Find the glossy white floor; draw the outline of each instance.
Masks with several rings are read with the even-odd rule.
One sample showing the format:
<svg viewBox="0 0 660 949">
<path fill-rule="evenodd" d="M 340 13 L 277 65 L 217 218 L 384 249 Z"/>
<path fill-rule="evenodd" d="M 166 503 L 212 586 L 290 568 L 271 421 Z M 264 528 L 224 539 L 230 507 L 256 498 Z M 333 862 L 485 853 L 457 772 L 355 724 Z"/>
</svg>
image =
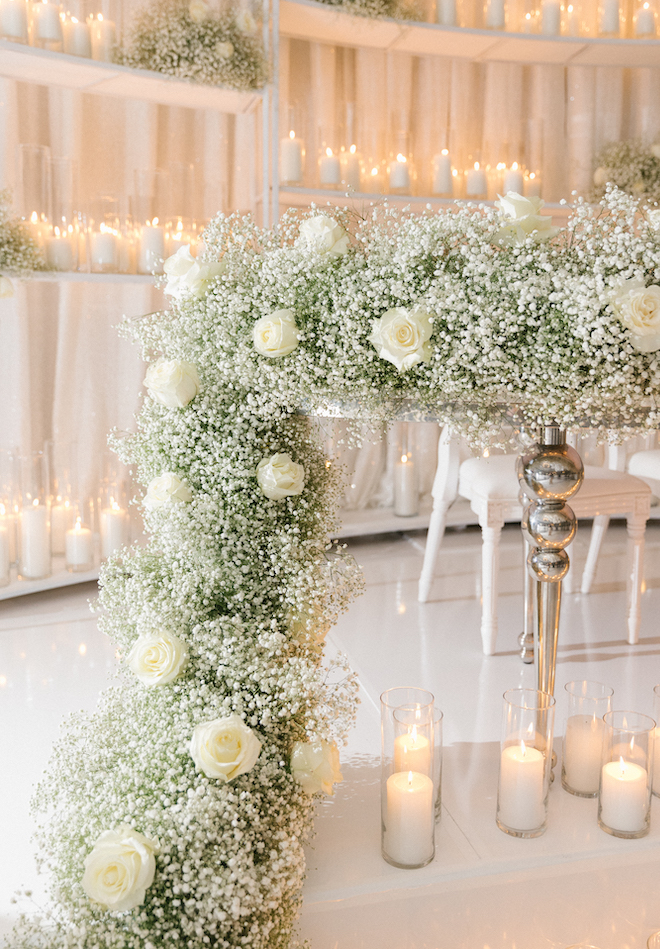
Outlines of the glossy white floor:
<svg viewBox="0 0 660 949">
<path fill-rule="evenodd" d="M 649 934 L 660 927 L 660 801 L 654 798 L 651 835 L 639 841 L 616 840 L 596 827 L 596 802 L 572 797 L 556 781 L 551 791 L 549 830 L 535 840 L 512 839 L 498 830 L 494 822 L 502 692 L 509 687 L 534 684 L 534 671 L 517 659 L 516 638 L 521 628 L 520 535 L 514 527 L 504 531 L 498 655 L 483 657 L 479 637 L 479 531 L 448 534 L 443 545 L 431 602 L 419 606 L 415 597 L 425 534 L 395 535 L 353 543 L 352 550 L 364 568 L 368 590 L 329 636 L 329 647 L 347 652 L 360 677 L 363 699 L 356 728 L 343 755 L 344 782 L 332 800 L 320 806 L 315 840 L 310 848 L 302 927 L 314 949 L 557 949 L 584 941 L 604 949 L 643 949 Z M 0 792 L 0 932 L 9 928 L 11 892 L 21 885 L 33 886 L 39 903 L 40 886 L 33 867 L 28 810 L 30 787 L 43 771 L 60 720 L 67 711 L 92 706 L 114 666 L 114 648 L 100 636 L 86 604 L 95 587 L 90 585 L 3 603 L 0 613 L 0 760 L 4 763 Z M 616 707 L 652 712 L 652 686 L 660 681 L 660 526 L 649 526 L 641 640 L 635 648 L 625 644 L 625 530 L 614 526 L 608 535 L 591 596 L 565 596 L 557 672 L 557 734 L 564 724 L 563 684 L 575 678 L 593 678 L 614 686 Z M 419 685 L 432 690 L 445 714 L 443 813 L 438 827 L 436 860 L 421 871 L 396 870 L 380 857 L 378 695 L 394 685 Z M 581 531 L 573 553 L 578 572 L 584 560 L 589 529 Z"/>
</svg>

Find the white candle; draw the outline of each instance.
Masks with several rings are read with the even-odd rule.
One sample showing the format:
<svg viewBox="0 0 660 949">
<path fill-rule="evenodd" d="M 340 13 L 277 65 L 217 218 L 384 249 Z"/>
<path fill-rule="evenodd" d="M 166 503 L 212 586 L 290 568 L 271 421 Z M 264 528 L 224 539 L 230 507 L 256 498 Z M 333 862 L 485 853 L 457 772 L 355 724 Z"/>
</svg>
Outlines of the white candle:
<svg viewBox="0 0 660 949">
<path fill-rule="evenodd" d="M 32 5 L 32 17 L 33 33 L 34 39 L 47 43 L 53 43 L 57 44 L 62 42 L 62 26 L 60 18 L 60 7 L 52 3 L 42 2 L 34 2 Z"/>
<path fill-rule="evenodd" d="M 620 17 L 619 0 L 601 0 L 599 27 L 601 34 L 619 34 L 620 28 Z"/>
<path fill-rule="evenodd" d="M 116 44 L 116 34 L 115 23 L 110 20 L 105 20 L 100 13 L 96 19 L 92 19 L 90 23 L 91 41 L 91 55 L 94 60 L 111 62 L 113 57 L 113 51 Z"/>
<path fill-rule="evenodd" d="M 559 35 L 561 30 L 561 5 L 560 0 L 543 0 L 542 5 L 541 32 L 547 35 Z"/>
<path fill-rule="evenodd" d="M 563 764 L 566 782 L 572 790 L 587 794 L 598 794 L 602 755 L 602 745 L 605 727 L 603 720 L 587 715 L 574 715 L 567 720 Z"/>
<path fill-rule="evenodd" d="M 68 501 L 62 503 L 58 503 L 51 506 L 51 548 L 53 554 L 65 554 L 65 534 L 72 520 L 72 512 Z"/>
<path fill-rule="evenodd" d="M 522 831 L 531 831 L 541 827 L 545 820 L 544 805 L 544 761 L 542 753 L 536 748 L 527 746 L 522 741 L 518 744 L 509 746 L 504 749 L 501 756 L 498 803 L 498 817 L 505 826 L 513 830 Z"/>
<path fill-rule="evenodd" d="M 485 15 L 485 23 L 486 27 L 496 29 L 505 29 L 505 0 L 487 0 Z"/>
<path fill-rule="evenodd" d="M 119 263 L 118 242 L 117 235 L 103 225 L 101 225 L 101 230 L 92 232 L 90 244 L 90 257 L 92 270 L 103 272 L 117 272 Z"/>
<path fill-rule="evenodd" d="M 28 28 L 27 7 L 26 0 L 0 0 L 0 35 L 5 38 L 26 43 L 28 39 Z"/>
<path fill-rule="evenodd" d="M 302 180 L 303 172 L 303 148 L 301 140 L 295 137 L 295 132 L 291 131 L 288 138 L 283 138 L 280 142 L 280 176 L 282 181 L 286 183 L 297 183 Z"/>
<path fill-rule="evenodd" d="M 433 194 L 446 195 L 452 195 L 453 191 L 453 179 L 451 163 L 451 157 L 447 149 L 443 149 L 441 153 L 433 156 L 433 183 L 432 188 Z"/>
<path fill-rule="evenodd" d="M 635 26 L 635 34 L 638 36 L 654 36 L 656 32 L 656 27 L 654 13 L 647 1 L 637 11 Z"/>
<path fill-rule="evenodd" d="M 610 761 L 602 767 L 600 794 L 600 819 L 609 828 L 622 832 L 633 833 L 644 830 L 648 809 L 647 770 L 639 765 L 621 758 L 617 761 Z"/>
<path fill-rule="evenodd" d="M 427 775 L 411 771 L 392 774 L 388 779 L 386 787 L 387 807 L 386 828 L 384 838 L 385 851 L 394 862 L 405 866 L 423 865 L 433 856 L 434 836 L 433 782 Z"/>
<path fill-rule="evenodd" d="M 58 236 L 57 234 L 46 238 L 45 249 L 47 263 L 54 269 L 60 271 L 73 271 L 74 259 L 72 241 L 69 236 Z"/>
<path fill-rule="evenodd" d="M 46 506 L 39 503 L 22 507 L 20 519 L 20 576 L 26 579 L 40 579 L 50 575 L 51 569 L 51 557 L 48 512 Z"/>
<path fill-rule="evenodd" d="M 67 531 L 65 537 L 65 555 L 67 567 L 91 567 L 93 560 L 93 538 L 92 531 L 81 524 L 80 518 L 78 518 L 73 529 Z"/>
<path fill-rule="evenodd" d="M 457 26 L 456 0 L 437 0 L 436 13 L 436 20 L 438 24 L 445 26 Z"/>
<path fill-rule="evenodd" d="M 163 272 L 162 266 L 165 255 L 165 235 L 164 228 L 158 225 L 156 217 L 152 223 L 142 227 L 140 233 L 138 256 L 138 272 L 144 274 L 159 273 Z"/>
<path fill-rule="evenodd" d="M 414 463 L 404 453 L 400 462 L 396 463 L 394 473 L 394 511 L 397 516 L 415 516 L 418 512 L 418 494 L 415 467 Z"/>
<path fill-rule="evenodd" d="M 541 180 L 539 176 L 534 173 L 530 173 L 524 180 L 524 196 L 526 197 L 541 196 Z"/>
<path fill-rule="evenodd" d="M 0 586 L 4 586 L 8 584 L 10 579 L 10 565 L 11 561 L 10 554 L 10 541 L 8 528 L 0 523 Z"/>
<path fill-rule="evenodd" d="M 341 167 L 339 157 L 334 155 L 331 148 L 327 148 L 325 154 L 321 156 L 319 164 L 319 179 L 321 185 L 338 185 L 341 180 Z"/>
<path fill-rule="evenodd" d="M 470 197 L 486 196 L 488 187 L 486 172 L 480 167 L 479 162 L 475 162 L 473 168 L 468 170 L 466 177 L 466 195 Z"/>
<path fill-rule="evenodd" d="M 407 733 L 397 737 L 394 742 L 394 772 L 407 772 L 411 771 L 431 775 L 431 752 L 429 740 L 423 735 L 419 734 L 416 727 L 412 726 L 411 730 Z"/>
<path fill-rule="evenodd" d="M 127 522 L 126 513 L 113 503 L 113 507 L 102 509 L 100 518 L 101 536 L 101 550 L 102 556 L 105 560 L 116 550 L 127 544 Z"/>
<path fill-rule="evenodd" d="M 351 145 L 350 150 L 342 154 L 342 181 L 354 191 L 359 192 L 361 189 L 361 162 L 355 145 Z"/>
<path fill-rule="evenodd" d="M 389 184 L 391 189 L 406 190 L 410 189 L 410 176 L 409 169 L 406 157 L 402 154 L 398 154 L 396 159 L 390 162 L 389 171 Z"/>
<path fill-rule="evenodd" d="M 524 178 L 522 172 L 519 167 L 517 162 L 514 162 L 510 168 L 505 171 L 503 182 L 503 193 L 507 195 L 510 191 L 522 196 L 524 187 Z"/>
<path fill-rule="evenodd" d="M 63 26 L 63 51 L 68 54 L 87 58 L 91 58 L 92 53 L 90 29 L 87 23 L 78 21 L 75 17 L 65 19 Z"/>
<path fill-rule="evenodd" d="M 577 8 L 573 5 L 569 4 L 566 9 L 566 34 L 570 36 L 579 36 L 581 32 L 581 28 L 580 19 Z"/>
</svg>

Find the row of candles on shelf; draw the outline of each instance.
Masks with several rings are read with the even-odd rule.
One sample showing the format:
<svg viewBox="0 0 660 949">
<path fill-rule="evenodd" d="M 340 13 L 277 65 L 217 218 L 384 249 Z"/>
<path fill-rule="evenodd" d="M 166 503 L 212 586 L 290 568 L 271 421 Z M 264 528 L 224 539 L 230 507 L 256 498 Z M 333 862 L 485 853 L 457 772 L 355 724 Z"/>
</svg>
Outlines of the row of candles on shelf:
<svg viewBox="0 0 660 949">
<path fill-rule="evenodd" d="M 335 150 L 327 144 L 320 149 L 316 164 L 316 174 L 309 175 L 319 188 L 367 193 L 414 194 L 419 191 L 414 159 L 410 151 L 393 151 L 388 159 L 362 155 L 354 144 Z M 430 169 L 430 195 L 446 198 L 494 199 L 497 195 L 513 191 L 528 197 L 541 195 L 541 172 L 529 170 L 519 162 L 488 164 L 470 160 L 467 168 L 459 168 L 454 164 L 447 148 L 439 151 L 432 159 Z M 285 185 L 300 186 L 304 183 L 306 154 L 304 141 L 292 130 L 280 141 L 280 181 Z"/>
<path fill-rule="evenodd" d="M 613 689 L 596 682 L 578 681 L 566 684 L 568 707 L 562 754 L 562 786 L 567 792 L 584 798 L 598 798 L 598 824 L 606 833 L 623 838 L 636 839 L 649 833 L 651 795 L 660 796 L 660 761 L 654 772 L 653 762 L 660 752 L 660 685 L 654 688 L 654 718 L 634 711 L 612 711 Z M 435 855 L 435 823 L 440 814 L 442 758 L 442 713 L 435 708 L 433 694 L 421 689 L 397 688 L 381 694 L 382 771 L 382 852 L 385 860 L 400 868 L 416 868 L 428 864 Z M 500 755 L 496 823 L 508 835 L 527 838 L 541 835 L 547 827 L 549 790 L 551 781 L 555 699 L 547 693 L 517 688 L 505 692 Z"/>
<path fill-rule="evenodd" d="M 76 0 L 64 6 L 55 0 L 0 0 L 0 38 L 14 42 L 100 61 L 113 61 L 113 51 L 117 44 L 116 15 L 112 12 L 113 0 Z"/>
<path fill-rule="evenodd" d="M 0 455 L 2 478 L 0 482 L 0 587 L 11 583 L 13 566 L 19 580 L 43 580 L 53 573 L 53 557 L 62 557 L 67 571 L 75 573 L 90 571 L 94 566 L 98 555 L 104 560 L 116 550 L 130 542 L 130 526 L 125 487 L 118 479 L 102 479 L 97 498 L 79 499 L 68 475 L 56 479 L 51 477 L 51 465 L 48 450 L 24 455 L 3 451 Z"/>
</svg>

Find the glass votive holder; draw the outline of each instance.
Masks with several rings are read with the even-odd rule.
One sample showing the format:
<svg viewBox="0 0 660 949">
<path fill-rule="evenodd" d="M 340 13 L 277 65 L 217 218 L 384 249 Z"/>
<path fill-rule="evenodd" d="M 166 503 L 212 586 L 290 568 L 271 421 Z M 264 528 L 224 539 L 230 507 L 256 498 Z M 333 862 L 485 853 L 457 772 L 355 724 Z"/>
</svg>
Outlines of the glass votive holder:
<svg viewBox="0 0 660 949">
<path fill-rule="evenodd" d="M 650 39 L 655 38 L 657 34 L 657 22 L 655 6 L 653 0 L 646 0 L 638 4 L 633 14 L 633 37 Z"/>
<path fill-rule="evenodd" d="M 61 5 L 53 0 L 34 0 L 30 5 L 30 35 L 31 45 L 48 50 L 61 52 L 63 45 L 63 33 L 61 15 Z"/>
<path fill-rule="evenodd" d="M 318 177 L 319 187 L 325 189 L 336 189 L 340 187 L 342 178 L 341 169 L 341 161 L 338 153 L 334 151 L 332 147 L 325 142 L 319 151 L 318 166 Z"/>
<path fill-rule="evenodd" d="M 467 198 L 486 198 L 488 191 L 488 180 L 486 170 L 479 161 L 475 161 L 472 167 L 468 168 L 465 175 L 465 194 Z"/>
<path fill-rule="evenodd" d="M 597 797 L 599 788 L 605 727 L 603 717 L 611 708 L 611 700 L 613 689 L 600 683 L 584 680 L 567 683 L 565 687 L 568 699 L 568 711 L 563 742 L 562 771 L 562 785 L 568 792 L 581 797 Z"/>
<path fill-rule="evenodd" d="M 49 217 L 51 201 L 51 175 L 50 152 L 48 147 L 20 143 L 18 147 L 18 179 L 17 194 L 19 211 L 32 238 L 40 247 L 44 248 L 46 236 L 50 233 Z"/>
<path fill-rule="evenodd" d="M 412 185 L 414 172 L 409 152 L 408 154 L 401 151 L 397 151 L 396 153 L 391 155 L 388 165 L 388 189 L 391 194 L 410 194 L 412 191 Z"/>
<path fill-rule="evenodd" d="M 547 805 L 551 774 L 552 748 L 555 698 L 547 693 L 530 689 L 513 689 L 504 693 L 501 751 L 496 822 L 501 830 L 513 836 L 527 838 L 539 836 L 545 831 L 547 824 Z"/>
<path fill-rule="evenodd" d="M 118 45 L 118 24 L 119 10 L 116 0 L 95 0 L 91 5 L 96 9 L 87 18 L 87 23 L 90 31 L 91 47 L 91 55 L 94 60 L 113 62 L 115 50 Z"/>
<path fill-rule="evenodd" d="M 129 543 L 129 518 L 121 486 L 111 483 L 102 485 L 101 493 L 100 524 L 101 546 L 101 556 L 104 560 L 111 556 L 114 552 Z"/>
<path fill-rule="evenodd" d="M 452 172 L 452 162 L 449 150 L 446 148 L 432 158 L 432 194 L 448 198 L 453 197 L 454 185 L 454 178 Z"/>
<path fill-rule="evenodd" d="M 117 196 L 106 194 L 96 194 L 90 204 L 90 213 L 88 219 L 88 253 L 89 269 L 94 273 L 119 273 L 121 254 L 121 237 L 119 215 L 119 200 Z"/>
<path fill-rule="evenodd" d="M 604 715 L 605 733 L 599 794 L 598 825 L 606 832 L 614 836 L 631 839 L 645 836 L 650 830 L 650 808 L 652 785 L 653 744 L 655 721 L 648 716 L 633 711 L 611 711 Z"/>
<path fill-rule="evenodd" d="M 442 774 L 443 752 L 443 722 L 444 716 L 442 711 L 434 707 L 433 716 L 433 736 L 434 758 L 433 773 L 435 818 L 437 822 L 441 818 L 442 796 Z"/>
<path fill-rule="evenodd" d="M 343 186 L 347 189 L 358 193 L 362 191 L 362 159 L 354 143 L 347 149 L 343 147 L 340 154 L 341 166 L 341 181 Z"/>
<path fill-rule="evenodd" d="M 43 452 L 36 452 L 21 458 L 21 506 L 19 516 L 19 549 L 18 574 L 21 579 L 32 580 L 45 578 L 51 574 L 50 514 L 49 507 L 50 492 L 48 456 Z"/>
<path fill-rule="evenodd" d="M 9 565 L 16 565 L 18 560 L 18 540 L 17 531 L 21 497 L 20 492 L 21 471 L 20 466 L 20 453 L 16 450 L 0 449 L 0 522 L 7 532 L 5 536 L 8 547 Z"/>
<path fill-rule="evenodd" d="M 62 22 L 63 34 L 63 50 L 65 54 L 86 58 L 92 58 L 92 46 L 90 25 L 83 16 L 76 15 L 75 11 L 67 9 Z"/>
<path fill-rule="evenodd" d="M 82 513 L 78 510 L 72 527 L 65 532 L 65 557 L 66 569 L 70 572 L 75 573 L 86 572 L 92 569 L 94 562 L 94 538 L 92 530 L 83 523 Z"/>
<path fill-rule="evenodd" d="M 434 749 L 433 726 L 433 695 L 425 690 L 410 688 L 389 689 L 381 695 L 381 837 L 383 858 L 389 863 L 400 868 L 415 868 L 425 866 L 433 859 L 435 853 Z"/>
<path fill-rule="evenodd" d="M 28 9 L 27 0 L 0 0 L 0 38 L 18 43 L 27 44 L 29 39 L 28 20 Z"/>
</svg>

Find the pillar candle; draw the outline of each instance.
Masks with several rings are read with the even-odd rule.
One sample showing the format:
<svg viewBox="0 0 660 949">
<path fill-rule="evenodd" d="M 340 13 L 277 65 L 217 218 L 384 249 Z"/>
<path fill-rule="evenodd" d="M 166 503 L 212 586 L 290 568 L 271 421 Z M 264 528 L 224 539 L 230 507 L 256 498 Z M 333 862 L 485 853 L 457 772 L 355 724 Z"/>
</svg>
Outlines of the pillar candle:
<svg viewBox="0 0 660 949">
<path fill-rule="evenodd" d="M 39 579 L 49 576 L 51 571 L 51 559 L 48 511 L 45 505 L 39 504 L 25 505 L 21 510 L 20 521 L 20 575 L 25 579 Z"/>
<path fill-rule="evenodd" d="M 407 455 L 401 455 L 401 461 L 395 465 L 394 476 L 394 511 L 397 516 L 415 516 L 418 512 L 418 493 L 416 479 L 415 463 L 408 459 Z"/>
<path fill-rule="evenodd" d="M 394 742 L 394 772 L 406 772 L 411 771 L 431 775 L 431 750 L 429 741 L 424 735 L 419 734 L 416 727 L 412 726 L 411 730 L 407 733 L 397 737 Z"/>
<path fill-rule="evenodd" d="M 119 263 L 118 240 L 117 235 L 110 230 L 92 231 L 90 243 L 90 258 L 92 271 L 103 272 L 117 272 Z"/>
<path fill-rule="evenodd" d="M 54 44 L 61 43 L 63 38 L 62 31 L 62 24 L 60 18 L 60 7 L 52 3 L 38 2 L 32 2 L 32 14 L 33 34 L 34 40 L 50 44 Z"/>
<path fill-rule="evenodd" d="M 513 830 L 522 831 L 530 831 L 539 828 L 545 821 L 544 800 L 544 761 L 542 753 L 536 748 L 527 746 L 521 740 L 520 744 L 510 745 L 503 750 L 501 756 L 498 803 L 498 817 L 503 824 Z"/>
<path fill-rule="evenodd" d="M 443 26 L 457 26 L 457 21 L 456 0 L 437 0 L 436 11 L 436 19 L 437 23 Z"/>
<path fill-rule="evenodd" d="M 45 245 L 46 259 L 49 266 L 58 271 L 73 271 L 74 259 L 72 241 L 69 236 L 63 236 L 53 235 L 46 238 Z"/>
<path fill-rule="evenodd" d="M 475 197 L 486 196 L 488 187 L 486 172 L 480 167 L 479 162 L 475 162 L 474 167 L 467 171 L 466 180 L 466 193 L 467 197 Z"/>
<path fill-rule="evenodd" d="M 26 0 L 0 0 L 0 35 L 4 38 L 15 41 L 27 43 L 28 39 L 28 30 L 27 7 Z"/>
<path fill-rule="evenodd" d="M 522 172 L 517 162 L 514 162 L 511 167 L 505 172 L 503 180 L 503 190 L 504 194 L 512 192 L 522 195 L 524 187 L 524 180 Z"/>
<path fill-rule="evenodd" d="M 656 27 L 654 13 L 647 1 L 638 9 L 635 24 L 635 34 L 638 36 L 654 36 L 656 32 Z"/>
<path fill-rule="evenodd" d="M 636 763 L 620 760 L 607 762 L 602 768 L 600 794 L 600 819 L 609 828 L 622 832 L 633 833 L 644 829 L 648 809 L 647 770 Z"/>
<path fill-rule="evenodd" d="M 486 0 L 485 21 L 486 28 L 501 29 L 505 29 L 505 0 Z"/>
<path fill-rule="evenodd" d="M 91 58 L 92 52 L 90 30 L 89 25 L 85 22 L 78 21 L 75 17 L 65 19 L 63 26 L 63 50 L 66 54 L 87 58 Z"/>
<path fill-rule="evenodd" d="M 303 172 L 303 148 L 301 140 L 295 137 L 295 132 L 291 131 L 288 138 L 283 138 L 280 142 L 280 176 L 282 181 L 286 183 L 297 183 L 302 180 Z"/>
<path fill-rule="evenodd" d="M 563 765 L 566 781 L 571 789 L 586 794 L 598 794 L 602 757 L 602 745 L 605 727 L 603 720 L 587 715 L 575 715 L 567 719 Z"/>
<path fill-rule="evenodd" d="M 572 4 L 569 4 L 566 9 L 566 34 L 570 36 L 579 36 L 581 33 L 581 27 L 580 18 L 577 7 Z"/>
<path fill-rule="evenodd" d="M 162 266 L 165 255 L 165 232 L 163 227 L 157 224 L 157 217 L 153 223 L 142 227 L 140 231 L 138 254 L 138 272 L 144 274 L 159 273 L 163 272 Z"/>
<path fill-rule="evenodd" d="M 410 187 L 410 175 L 406 157 L 402 154 L 398 154 L 396 159 L 390 162 L 389 171 L 389 184 L 391 189 L 400 190 L 408 190 Z"/>
<path fill-rule="evenodd" d="M 344 183 L 354 191 L 359 192 L 361 189 L 361 166 L 360 157 L 357 153 L 356 145 L 352 145 L 349 151 L 342 154 L 342 179 Z"/>
<path fill-rule="evenodd" d="M 117 506 L 113 506 L 109 508 L 104 508 L 101 512 L 100 522 L 101 532 L 101 550 L 102 556 L 105 560 L 116 550 L 127 544 L 126 513 Z"/>
<path fill-rule="evenodd" d="M 395 773 L 388 778 L 386 787 L 387 809 L 386 828 L 384 838 L 385 850 L 392 860 L 404 866 L 412 866 L 425 864 L 432 858 L 434 846 L 433 782 L 427 775 L 411 771 Z"/>
<path fill-rule="evenodd" d="M 8 584 L 10 580 L 10 562 L 11 564 L 9 529 L 4 523 L 0 523 L 0 586 L 4 586 Z"/>
<path fill-rule="evenodd" d="M 548 35 L 559 35 L 561 30 L 561 5 L 560 0 L 543 0 L 542 4 L 541 29 L 542 33 Z"/>
<path fill-rule="evenodd" d="M 599 27 L 600 33 L 608 35 L 614 34 L 618 35 L 620 30 L 620 15 L 619 0 L 601 0 L 599 20 Z"/>
<path fill-rule="evenodd" d="M 113 51 L 116 44 L 116 30 L 114 21 L 104 19 L 100 13 L 96 19 L 92 19 L 90 23 L 91 41 L 91 55 L 94 60 L 111 62 L 113 57 Z"/>
<path fill-rule="evenodd" d="M 341 169 L 339 157 L 333 154 L 332 149 L 327 148 L 325 154 L 321 156 L 319 163 L 319 180 L 321 185 L 336 185 L 340 184 L 341 178 Z"/>
<path fill-rule="evenodd" d="M 451 162 L 451 157 L 447 149 L 443 149 L 441 153 L 434 156 L 433 161 L 433 194 L 446 195 L 452 195 L 453 191 L 453 180 Z"/>
<path fill-rule="evenodd" d="M 73 529 L 67 531 L 65 537 L 65 555 L 67 567 L 88 568 L 93 564 L 93 537 L 91 529 L 82 526 L 79 517 Z"/>
</svg>

